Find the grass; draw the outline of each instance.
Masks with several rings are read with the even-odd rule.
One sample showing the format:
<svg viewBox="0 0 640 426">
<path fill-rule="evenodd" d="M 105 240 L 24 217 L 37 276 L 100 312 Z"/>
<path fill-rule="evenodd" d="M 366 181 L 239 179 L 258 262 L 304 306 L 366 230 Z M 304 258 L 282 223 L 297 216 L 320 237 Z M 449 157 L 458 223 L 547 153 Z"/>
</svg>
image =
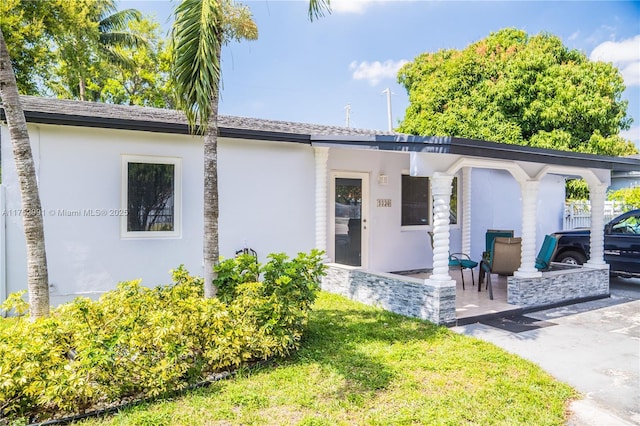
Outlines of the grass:
<svg viewBox="0 0 640 426">
<path fill-rule="evenodd" d="M 84 425 L 193 425 L 240 424 L 271 425 L 275 424 L 308 425 L 360 424 L 375 425 L 407 424 L 450 425 L 559 425 L 564 423 L 567 403 L 578 395 L 570 386 L 558 382 L 533 364 L 492 345 L 422 321 L 411 319 L 359 304 L 334 295 L 321 292 L 311 316 L 307 336 L 301 349 L 289 358 L 258 369 L 240 371 L 234 378 L 171 399 L 128 408 L 113 416 L 85 421 Z"/>
</svg>

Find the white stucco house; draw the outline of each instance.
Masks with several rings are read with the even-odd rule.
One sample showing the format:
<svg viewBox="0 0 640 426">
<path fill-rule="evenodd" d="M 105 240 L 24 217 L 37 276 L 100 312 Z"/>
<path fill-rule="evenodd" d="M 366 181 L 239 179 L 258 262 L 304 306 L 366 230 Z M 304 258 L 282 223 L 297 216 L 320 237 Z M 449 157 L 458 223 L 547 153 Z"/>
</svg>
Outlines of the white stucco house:
<svg viewBox="0 0 640 426">
<path fill-rule="evenodd" d="M 512 229 L 522 237 L 522 261 L 509 294 L 518 305 L 547 303 L 558 298 L 586 297 L 608 293 L 608 277 L 603 259 L 602 208 L 612 172 L 640 171 L 640 160 L 578 154 L 450 137 L 418 137 L 384 132 L 237 117 L 219 117 L 220 250 L 223 257 L 230 257 L 245 247 L 255 250 L 262 262 L 270 252 L 296 253 L 317 247 L 326 251 L 330 269 L 325 288 L 365 300 L 391 286 L 387 296 L 374 296 L 375 302 L 396 311 L 447 324 L 455 321 L 455 284 L 448 272 L 448 253 L 462 251 L 479 260 L 485 244 L 484 235 L 487 228 Z M 176 111 L 29 97 L 23 97 L 42 200 L 52 303 L 57 304 L 81 295 L 93 297 L 113 288 L 120 281 L 141 278 L 149 287 L 170 282 L 169 270 L 183 263 L 192 273 L 202 275 L 203 138 L 189 135 L 184 117 Z M 541 300 L 535 285 L 549 286 L 548 278 L 534 268 L 535 257 L 544 235 L 562 228 L 565 176 L 584 176 L 590 184 L 594 210 L 591 257 L 584 273 L 595 274 L 594 285 L 582 293 L 544 290 L 552 298 Z M 8 131 L 3 122 L 0 133 L 2 171 L 0 233 L 0 302 L 10 293 L 26 288 L 26 261 L 19 191 Z M 405 279 L 392 272 L 425 269 L 434 270 L 429 280 Z M 579 282 L 592 282 L 580 275 Z"/>
</svg>

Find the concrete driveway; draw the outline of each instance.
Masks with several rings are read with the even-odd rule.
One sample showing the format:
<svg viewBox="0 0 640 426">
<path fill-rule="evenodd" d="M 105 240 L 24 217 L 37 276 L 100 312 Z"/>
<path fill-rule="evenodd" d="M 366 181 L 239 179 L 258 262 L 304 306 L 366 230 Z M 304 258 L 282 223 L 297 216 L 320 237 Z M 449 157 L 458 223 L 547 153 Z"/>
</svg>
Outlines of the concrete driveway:
<svg viewBox="0 0 640 426">
<path fill-rule="evenodd" d="M 537 364 L 556 378 L 569 384 L 583 394 L 583 399 L 572 404 L 571 409 L 573 413 L 568 423 L 575 426 L 584 425 L 640 425 L 640 280 L 611 278 L 611 298 L 609 298 L 526 314 L 523 317 L 478 323 L 451 328 L 457 332 L 476 337 L 490 342 Z"/>
</svg>

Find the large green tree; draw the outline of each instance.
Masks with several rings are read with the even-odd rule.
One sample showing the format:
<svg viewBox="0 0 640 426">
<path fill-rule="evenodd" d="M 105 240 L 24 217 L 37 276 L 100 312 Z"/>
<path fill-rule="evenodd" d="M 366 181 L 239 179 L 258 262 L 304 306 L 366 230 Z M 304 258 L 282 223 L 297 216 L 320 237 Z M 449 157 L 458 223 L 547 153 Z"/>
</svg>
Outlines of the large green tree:
<svg viewBox="0 0 640 426">
<path fill-rule="evenodd" d="M 217 291 L 213 283 L 215 276 L 214 267 L 219 261 L 218 221 L 219 211 L 217 172 L 217 122 L 220 79 L 220 62 L 222 46 L 230 40 L 249 39 L 257 38 L 257 29 L 248 9 L 229 0 L 184 0 L 175 8 L 175 19 L 172 34 L 174 50 L 173 78 L 178 108 L 185 112 L 191 128 L 204 133 L 204 219 L 203 256 L 205 297 L 214 297 Z M 309 0 L 309 19 L 317 18 L 329 9 L 329 0 Z"/>
<path fill-rule="evenodd" d="M 40 93 L 39 85 L 45 76 L 49 75 L 55 61 L 55 56 L 52 51 L 53 35 L 61 31 L 67 26 L 73 26 L 71 21 L 74 16 L 67 13 L 68 3 L 63 0 L 37 1 L 25 0 L 1 0 L 0 5 L 0 27 L 3 31 L 5 43 L 11 51 L 11 63 L 14 70 L 18 89 L 21 94 L 36 95 Z"/>
<path fill-rule="evenodd" d="M 410 103 L 397 131 L 420 135 L 451 135 L 500 142 L 608 155 L 625 155 L 637 152 L 634 144 L 620 137 L 619 132 L 630 127 L 631 119 L 626 116 L 627 101 L 621 99 L 624 86 L 620 72 L 610 64 L 590 61 L 582 52 L 566 48 L 558 37 L 545 33 L 531 36 L 518 29 L 503 29 L 461 50 L 450 49 L 421 54 L 400 70 L 398 80 L 407 89 Z"/>
<path fill-rule="evenodd" d="M 136 33 L 130 30 L 129 22 L 141 20 L 141 13 L 134 9 L 117 10 L 115 0 L 77 0 L 73 2 L 76 24 L 54 34 L 54 41 L 57 46 L 56 53 L 57 65 L 54 71 L 55 78 L 46 83 L 59 97 L 98 101 L 100 97 L 100 90 L 88 90 L 88 86 L 100 86 L 118 68 L 130 70 L 135 68 L 135 63 L 130 54 L 130 49 L 146 45 L 146 40 Z M 103 67 L 104 62 L 112 67 Z"/>
<path fill-rule="evenodd" d="M 171 57 L 170 44 L 162 38 L 160 24 L 144 17 L 141 19 L 128 22 L 130 31 L 146 39 L 146 44 L 135 48 L 127 46 L 119 46 L 114 49 L 121 55 L 132 59 L 133 65 L 129 67 L 120 67 L 103 60 L 98 63 L 101 68 L 107 70 L 105 78 L 97 82 L 91 82 L 88 86 L 89 90 L 99 94 L 99 100 L 103 102 L 164 108 L 173 108 L 175 104 L 171 84 L 170 75 Z"/>
</svg>

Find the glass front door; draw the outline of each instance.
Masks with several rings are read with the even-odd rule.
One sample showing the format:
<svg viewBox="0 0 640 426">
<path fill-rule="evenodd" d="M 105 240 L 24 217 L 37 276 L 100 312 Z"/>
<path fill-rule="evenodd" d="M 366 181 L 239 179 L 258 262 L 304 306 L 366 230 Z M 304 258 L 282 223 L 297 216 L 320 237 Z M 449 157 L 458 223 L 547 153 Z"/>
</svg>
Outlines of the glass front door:
<svg viewBox="0 0 640 426">
<path fill-rule="evenodd" d="M 336 177 L 335 182 L 335 252 L 335 262 L 341 264 L 355 266 L 362 266 L 362 240 L 363 218 L 362 212 L 363 206 L 363 180 L 360 178 L 348 178 Z"/>
</svg>

